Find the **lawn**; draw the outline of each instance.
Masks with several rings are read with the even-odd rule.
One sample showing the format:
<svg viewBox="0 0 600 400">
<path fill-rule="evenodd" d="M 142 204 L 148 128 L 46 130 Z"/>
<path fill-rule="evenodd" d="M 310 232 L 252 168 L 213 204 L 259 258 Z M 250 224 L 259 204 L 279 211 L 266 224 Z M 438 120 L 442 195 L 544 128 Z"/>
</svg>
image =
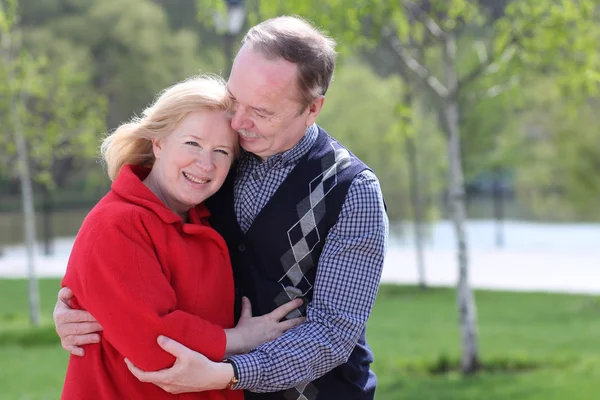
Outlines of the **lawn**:
<svg viewBox="0 0 600 400">
<path fill-rule="evenodd" d="M 600 391 L 600 297 L 480 291 L 476 292 L 479 323 L 480 350 L 484 371 L 472 377 L 463 377 L 457 371 L 459 356 L 459 339 L 454 292 L 448 289 L 433 289 L 423 292 L 414 287 L 396 286 L 382 286 L 368 328 L 368 337 L 376 358 L 373 367 L 379 378 L 377 400 L 415 399 L 422 400 L 521 399 L 552 400 L 597 398 Z M 59 398 L 68 356 L 61 349 L 51 324 L 51 313 L 58 287 L 58 280 L 44 280 L 40 282 L 41 300 L 45 326 L 35 330 L 27 329 L 26 281 L 0 279 L 0 396 L 0 400 L 38 400 Z"/>
</svg>

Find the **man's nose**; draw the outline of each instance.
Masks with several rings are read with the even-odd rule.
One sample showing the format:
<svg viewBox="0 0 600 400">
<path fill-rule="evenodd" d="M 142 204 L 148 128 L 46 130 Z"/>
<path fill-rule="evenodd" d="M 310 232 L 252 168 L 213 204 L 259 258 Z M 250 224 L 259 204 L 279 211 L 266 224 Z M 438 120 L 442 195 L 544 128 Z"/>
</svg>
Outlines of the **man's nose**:
<svg viewBox="0 0 600 400">
<path fill-rule="evenodd" d="M 232 129 L 236 130 L 245 129 L 249 129 L 253 127 L 252 121 L 247 118 L 245 109 L 239 106 L 234 113 L 231 121 L 231 125 Z"/>
</svg>

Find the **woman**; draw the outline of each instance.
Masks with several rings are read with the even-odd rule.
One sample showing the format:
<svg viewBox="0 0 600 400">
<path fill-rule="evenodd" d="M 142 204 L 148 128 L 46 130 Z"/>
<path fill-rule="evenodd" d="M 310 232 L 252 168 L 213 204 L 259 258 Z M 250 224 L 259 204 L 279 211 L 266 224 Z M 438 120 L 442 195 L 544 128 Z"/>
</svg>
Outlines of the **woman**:
<svg viewBox="0 0 600 400">
<path fill-rule="evenodd" d="M 201 203 L 220 188 L 238 151 L 237 133 L 231 129 L 227 112 L 229 105 L 224 84 L 220 79 L 206 76 L 190 79 L 165 90 L 141 117 L 121 126 L 102 143 L 102 152 L 113 188 L 90 212 L 77 235 L 62 285 L 71 288 L 75 295 L 72 306 L 90 311 L 103 327 L 101 344 L 88 346 L 85 357 L 70 357 L 62 399 L 242 399 L 243 393 L 227 390 L 175 396 L 151 384 L 139 382 L 127 369 L 124 357 L 146 370 L 158 370 L 171 366 L 175 359 L 157 345 L 158 335 L 168 336 L 216 361 L 230 354 L 245 352 L 269 339 L 275 325 L 280 334 L 299 323 L 300 319 L 278 323 L 279 319 L 299 304 L 289 303 L 270 313 L 280 315 L 270 321 L 249 316 L 249 303 L 245 301 L 244 327 L 233 328 L 234 287 L 228 251 L 224 240 L 206 222 L 209 213 Z M 256 328 L 261 324 L 267 324 L 264 330 Z"/>
</svg>

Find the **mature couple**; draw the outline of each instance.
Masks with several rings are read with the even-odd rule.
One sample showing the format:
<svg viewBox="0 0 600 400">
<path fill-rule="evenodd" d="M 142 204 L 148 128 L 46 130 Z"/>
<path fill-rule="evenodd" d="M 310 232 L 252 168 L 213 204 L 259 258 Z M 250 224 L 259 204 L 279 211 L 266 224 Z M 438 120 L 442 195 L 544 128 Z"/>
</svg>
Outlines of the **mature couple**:
<svg viewBox="0 0 600 400">
<path fill-rule="evenodd" d="M 53 317 L 64 348 L 71 352 L 62 399 L 169 399 L 174 398 L 215 399 L 373 399 L 377 380 L 370 369 L 373 357 L 365 337 L 365 326 L 375 300 L 387 244 L 388 223 L 378 180 L 370 169 L 315 123 L 334 73 L 335 42 L 298 17 L 278 17 L 252 27 L 243 40 L 226 86 L 218 78 L 206 76 L 192 78 L 166 89 L 140 117 L 118 128 L 101 146 L 113 189 L 98 203 L 85 220 L 75 242 Z"/>
</svg>

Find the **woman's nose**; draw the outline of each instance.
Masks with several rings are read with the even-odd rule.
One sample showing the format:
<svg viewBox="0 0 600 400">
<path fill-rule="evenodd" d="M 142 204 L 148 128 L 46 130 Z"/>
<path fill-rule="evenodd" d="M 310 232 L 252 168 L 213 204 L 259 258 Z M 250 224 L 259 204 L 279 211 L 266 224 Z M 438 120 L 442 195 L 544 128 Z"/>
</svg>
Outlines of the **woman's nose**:
<svg viewBox="0 0 600 400">
<path fill-rule="evenodd" d="M 196 163 L 201 170 L 204 171 L 211 171 L 214 169 L 214 165 L 212 159 L 213 158 L 209 155 L 204 152 L 196 159 Z"/>
</svg>

